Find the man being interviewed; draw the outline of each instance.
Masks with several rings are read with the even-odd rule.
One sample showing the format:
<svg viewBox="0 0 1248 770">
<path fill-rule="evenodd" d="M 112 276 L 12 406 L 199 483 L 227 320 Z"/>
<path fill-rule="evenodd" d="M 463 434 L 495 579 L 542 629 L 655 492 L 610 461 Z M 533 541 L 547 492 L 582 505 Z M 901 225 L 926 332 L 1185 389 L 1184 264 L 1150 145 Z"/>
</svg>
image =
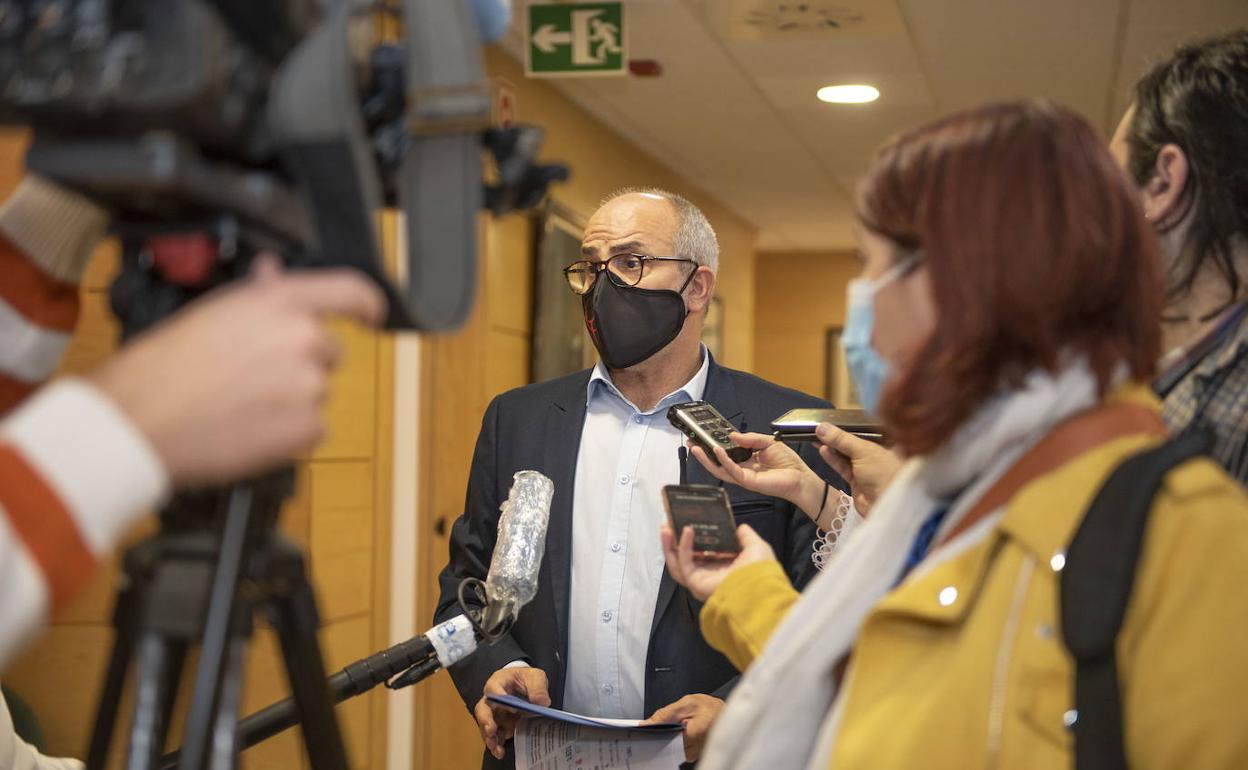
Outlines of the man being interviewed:
<svg viewBox="0 0 1248 770">
<path fill-rule="evenodd" d="M 486 702 L 483 695 L 509 693 L 587 715 L 684 721 L 687 759 L 696 762 L 705 733 L 736 678 L 736 668 L 702 639 L 697 621 L 700 604 L 666 574 L 658 536 L 664 517 L 661 488 L 682 481 L 681 435 L 665 418 L 670 405 L 697 400 L 711 402 L 738 430 L 766 429 L 769 421 L 790 408 L 828 406 L 825 402 L 718 365 L 699 339 L 716 280 L 719 245 L 703 213 L 682 197 L 660 190 L 626 190 L 611 196 L 589 220 L 582 246 L 583 259 L 564 270 L 570 287 L 581 296 L 587 327 L 602 360 L 593 369 L 511 391 L 495 398 L 486 411 L 473 459 L 465 510 L 452 529 L 449 562 L 440 577 L 441 596 L 435 619 L 441 622 L 457 612 L 456 591 L 464 577 L 485 578 L 496 537 L 499 508 L 515 471 L 532 468 L 550 476 L 555 488 L 538 593 L 505 638 L 449 670 L 486 743 L 485 768 L 511 764 L 504 745 L 513 733 L 516 715 Z M 799 588 L 811 577 L 815 525 L 789 502 L 732 488 L 730 494 L 736 521 L 750 524 L 779 553 L 791 582 Z M 718 483 L 695 462 L 686 462 L 687 483 Z"/>
</svg>

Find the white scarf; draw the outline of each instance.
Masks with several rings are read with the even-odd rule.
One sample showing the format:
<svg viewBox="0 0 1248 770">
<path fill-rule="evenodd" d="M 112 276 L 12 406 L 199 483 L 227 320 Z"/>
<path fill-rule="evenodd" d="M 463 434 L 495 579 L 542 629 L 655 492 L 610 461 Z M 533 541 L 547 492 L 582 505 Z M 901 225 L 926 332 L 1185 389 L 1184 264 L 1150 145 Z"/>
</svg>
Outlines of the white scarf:
<svg viewBox="0 0 1248 770">
<path fill-rule="evenodd" d="M 1098 402 L 1095 379 L 1083 363 L 1074 363 L 1055 376 L 1038 372 L 1029 376 L 1021 389 L 993 397 L 936 452 L 906 462 L 863 524 L 855 528 L 826 569 L 813 580 L 779 626 L 760 655 L 744 674 L 716 721 L 699 770 L 801 768 L 824 770 L 829 766 L 839 724 L 834 667 L 849 651 L 868 612 L 891 590 L 902 569 L 908 549 L 925 519 L 952 495 L 964 490 L 942 524 L 936 543 L 1008 468 L 1059 421 Z M 910 577 L 925 572 L 986 536 L 1000 516 L 1001 510 L 930 553 Z"/>
</svg>

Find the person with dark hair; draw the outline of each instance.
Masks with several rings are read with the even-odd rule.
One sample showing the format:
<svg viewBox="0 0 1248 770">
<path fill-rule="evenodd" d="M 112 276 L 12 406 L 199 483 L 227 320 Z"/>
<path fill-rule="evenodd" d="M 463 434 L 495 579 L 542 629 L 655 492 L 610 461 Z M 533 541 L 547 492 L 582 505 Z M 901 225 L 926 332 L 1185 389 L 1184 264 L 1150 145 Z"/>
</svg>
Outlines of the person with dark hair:
<svg viewBox="0 0 1248 770">
<path fill-rule="evenodd" d="M 1133 189 L 1092 127 L 1074 113 L 1039 100 L 986 105 L 919 127 L 883 146 L 858 190 L 862 275 L 848 288 L 847 359 L 857 389 L 907 460 L 845 545 L 801 595 L 790 584 L 766 544 L 745 525 L 737 529 L 744 551 L 730 564 L 693 561 L 691 531 L 661 533 L 668 569 L 703 605 L 699 623 L 709 642 L 746 672 L 711 731 L 700 770 L 793 768 L 1070 767 L 1074 759 L 1074 663 L 1063 642 L 1064 570 L 1090 564 L 1065 557 L 1104 482 L 1127 459 L 1164 444 L 1168 435 L 1151 388 L 1161 345 L 1162 261 Z M 1214 461 L 1198 456 L 1166 472 L 1147 510 L 1147 528 L 1123 622 L 1114 638 L 1122 751 L 1133 768 L 1248 767 L 1248 740 L 1238 705 L 1248 687 L 1248 662 L 1241 650 L 1248 627 L 1248 498 Z M 734 433 L 734 441 L 764 450 L 739 466 L 717 450 L 718 467 L 698 448 L 692 452 L 713 476 L 759 491 L 785 476 L 795 504 L 823 485 L 767 436 Z"/>
<path fill-rule="evenodd" d="M 1158 64 L 1136 84 L 1134 102 L 1120 122 L 1110 149 L 1140 189 L 1145 214 L 1159 235 L 1165 270 L 1167 304 L 1162 316 L 1164 354 L 1156 388 L 1163 400 L 1162 417 L 1172 431 L 1204 430 L 1212 440 L 1212 455 L 1242 483 L 1248 483 L 1248 29 L 1183 46 L 1168 59 Z"/>
</svg>

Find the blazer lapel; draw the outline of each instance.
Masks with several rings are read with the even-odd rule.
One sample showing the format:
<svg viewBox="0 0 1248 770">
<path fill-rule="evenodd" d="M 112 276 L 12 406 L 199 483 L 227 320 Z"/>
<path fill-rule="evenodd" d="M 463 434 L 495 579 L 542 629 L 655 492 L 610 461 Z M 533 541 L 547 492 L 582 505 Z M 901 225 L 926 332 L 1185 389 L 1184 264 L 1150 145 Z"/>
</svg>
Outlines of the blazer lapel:
<svg viewBox="0 0 1248 770">
<path fill-rule="evenodd" d="M 749 429 L 741 421 L 743 412 L 739 405 L 731 377 L 712 357 L 709 364 L 703 400 L 713 405 L 736 428 L 743 431 Z M 661 578 L 656 606 L 651 627 L 650 638 L 652 643 L 660 621 L 675 594 L 677 585 L 666 568 Z M 694 484 L 720 485 L 719 481 L 709 474 L 691 454 L 687 461 L 687 483 Z"/>
<path fill-rule="evenodd" d="M 572 523 L 575 479 L 578 454 L 586 411 L 587 386 L 590 372 L 585 371 L 584 376 L 570 379 L 568 387 L 556 395 L 549 405 L 542 439 L 543 465 L 548 471 L 554 487 L 547 533 L 546 550 L 541 569 L 541 575 L 553 599 L 560 661 L 566 666 L 567 633 L 572 542 Z"/>
</svg>

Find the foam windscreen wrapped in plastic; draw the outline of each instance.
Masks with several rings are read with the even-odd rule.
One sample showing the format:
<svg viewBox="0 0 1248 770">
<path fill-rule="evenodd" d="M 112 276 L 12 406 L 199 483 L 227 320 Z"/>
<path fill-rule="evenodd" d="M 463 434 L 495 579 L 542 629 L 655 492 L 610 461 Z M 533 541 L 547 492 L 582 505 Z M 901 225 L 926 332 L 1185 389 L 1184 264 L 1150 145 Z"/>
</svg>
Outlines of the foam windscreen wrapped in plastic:
<svg viewBox="0 0 1248 770">
<path fill-rule="evenodd" d="M 523 605 L 531 601 L 536 594 L 541 561 L 544 553 L 550 507 L 554 489 L 551 480 L 539 472 L 527 470 L 515 473 L 508 498 L 502 505 L 497 538 L 486 583 L 489 602 L 485 623 L 488 629 L 508 615 L 513 615 Z"/>
</svg>

